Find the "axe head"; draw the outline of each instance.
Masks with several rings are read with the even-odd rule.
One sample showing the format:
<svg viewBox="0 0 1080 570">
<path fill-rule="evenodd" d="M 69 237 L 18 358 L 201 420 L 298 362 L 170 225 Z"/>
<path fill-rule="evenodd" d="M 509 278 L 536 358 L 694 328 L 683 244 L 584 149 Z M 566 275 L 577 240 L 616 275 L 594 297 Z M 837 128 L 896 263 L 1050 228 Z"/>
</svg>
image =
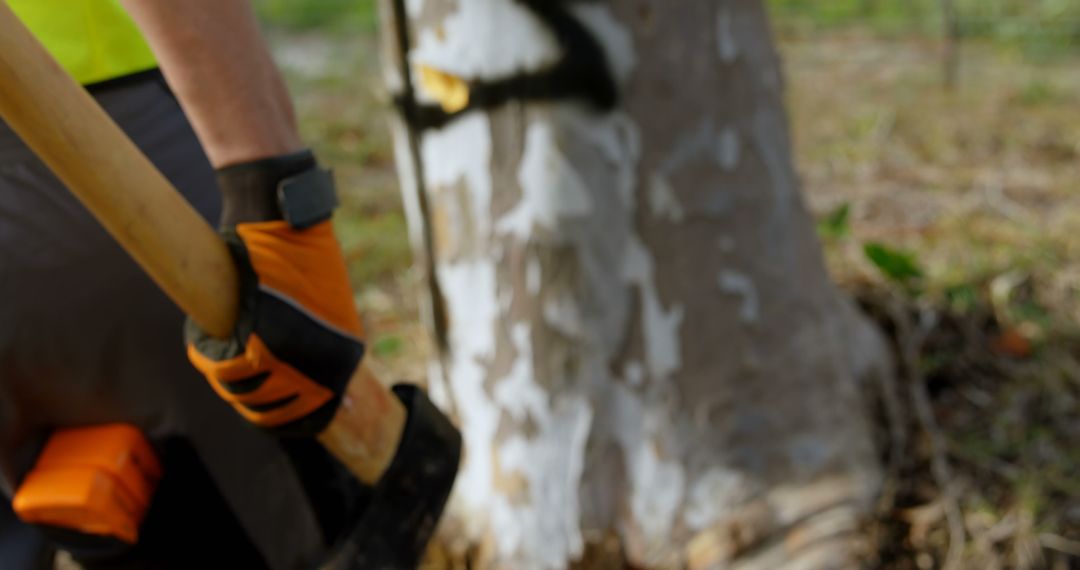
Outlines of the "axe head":
<svg viewBox="0 0 1080 570">
<path fill-rule="evenodd" d="M 372 492 L 370 502 L 328 568 L 334 570 L 414 570 L 422 560 L 426 547 L 434 532 L 457 475 L 462 445 L 460 433 L 419 387 L 402 384 L 394 387 L 393 391 L 406 407 L 408 415 L 401 441 L 393 461 Z"/>
</svg>

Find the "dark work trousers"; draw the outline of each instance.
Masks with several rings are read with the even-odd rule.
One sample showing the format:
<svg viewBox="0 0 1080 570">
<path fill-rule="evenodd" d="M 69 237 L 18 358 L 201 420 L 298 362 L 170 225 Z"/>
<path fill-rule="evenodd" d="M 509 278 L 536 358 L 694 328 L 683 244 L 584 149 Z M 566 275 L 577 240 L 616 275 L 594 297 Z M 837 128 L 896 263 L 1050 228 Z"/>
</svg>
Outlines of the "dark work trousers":
<svg viewBox="0 0 1080 570">
<path fill-rule="evenodd" d="M 155 498 L 140 547 L 147 554 L 124 568 L 218 567 L 292 569 L 314 568 L 327 553 L 328 544 L 351 517 L 356 489 L 339 465 L 312 441 L 279 442 L 250 426 L 217 397 L 186 360 L 182 336 L 182 315 L 114 242 L 84 208 L 4 124 L 0 122 L 0 491 L 9 498 L 35 459 L 51 428 L 125 422 L 141 427 L 162 453 L 167 474 Z M 92 88 L 95 98 L 205 219 L 215 222 L 221 205 L 212 170 L 183 112 L 156 71 Z M 50 544 L 39 533 L 18 523 L 7 505 L 0 509 L 0 569 L 9 570 L 35 569 Z"/>
</svg>

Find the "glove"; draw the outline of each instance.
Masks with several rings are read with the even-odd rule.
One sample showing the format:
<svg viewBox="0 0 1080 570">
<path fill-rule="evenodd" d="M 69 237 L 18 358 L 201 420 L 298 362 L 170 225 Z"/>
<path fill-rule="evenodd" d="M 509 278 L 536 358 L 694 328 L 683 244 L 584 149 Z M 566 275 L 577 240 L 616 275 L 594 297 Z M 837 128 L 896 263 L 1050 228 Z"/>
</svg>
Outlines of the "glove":
<svg viewBox="0 0 1080 570">
<path fill-rule="evenodd" d="M 221 231 L 235 261 L 240 279 L 239 314 L 230 338 L 213 338 L 189 318 L 185 327 L 189 360 L 206 376 L 215 392 L 250 422 L 281 436 L 310 436 L 321 432 L 334 417 L 343 393 L 364 352 L 360 319 L 355 309 L 343 257 L 329 220 L 336 202 L 331 173 L 318 167 L 311 152 L 305 152 L 228 167 L 217 172 L 223 199 Z"/>
</svg>

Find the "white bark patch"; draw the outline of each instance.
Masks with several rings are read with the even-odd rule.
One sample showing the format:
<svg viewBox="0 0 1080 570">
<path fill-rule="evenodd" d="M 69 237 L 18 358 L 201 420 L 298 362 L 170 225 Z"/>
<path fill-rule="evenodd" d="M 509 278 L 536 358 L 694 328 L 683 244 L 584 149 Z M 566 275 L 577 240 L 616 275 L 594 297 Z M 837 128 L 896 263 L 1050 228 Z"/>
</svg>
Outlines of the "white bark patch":
<svg viewBox="0 0 1080 570">
<path fill-rule="evenodd" d="M 405 0 L 405 4 L 406 12 L 410 18 L 417 17 L 422 11 L 423 7 L 425 3 L 425 0 Z"/>
<path fill-rule="evenodd" d="M 488 452 L 494 445 L 500 410 L 484 387 L 488 364 L 494 357 L 496 320 L 499 316 L 496 256 L 479 256 L 458 261 L 437 263 L 436 271 L 444 296 L 449 319 L 448 341 L 455 349 L 446 355 L 445 363 L 452 393 L 459 406 L 464 444 L 467 451 L 455 486 L 456 500 L 460 507 L 475 513 L 486 512 L 491 499 L 494 473 L 493 455 Z M 443 130 L 430 132 L 425 136 L 421 150 L 425 166 L 425 180 L 430 193 L 460 184 L 466 184 L 474 224 L 473 228 L 460 228 L 460 233 L 471 232 L 474 237 L 482 237 L 489 233 L 492 184 L 489 168 L 491 149 L 489 121 L 485 114 L 473 114 L 462 118 Z M 475 537 L 483 531 L 484 517 L 462 517 L 470 525 L 467 531 Z"/>
<path fill-rule="evenodd" d="M 467 80 L 493 80 L 515 75 L 523 71 L 535 71 L 553 65 L 561 55 L 559 46 L 549 30 L 525 8 L 514 0 L 457 0 L 457 11 L 442 22 L 441 30 L 426 28 L 419 33 L 416 46 L 410 54 L 410 67 L 414 69 L 421 64 Z"/>
<path fill-rule="evenodd" d="M 450 388 L 445 381 L 446 377 L 445 372 L 442 367 L 442 363 L 437 359 L 432 359 L 428 362 L 427 373 L 429 398 L 440 408 L 445 411 L 454 409 L 454 401 L 450 392 Z"/>
<path fill-rule="evenodd" d="M 470 218 L 476 226 L 468 230 L 478 238 L 484 238 L 490 231 L 490 208 L 492 189 L 490 170 L 491 145 L 490 124 L 487 116 L 479 113 L 472 113 L 461 118 L 442 130 L 429 132 L 424 138 L 420 149 L 425 168 L 425 179 L 429 193 L 433 194 L 443 189 L 453 187 L 463 181 L 468 189 L 466 193 L 471 205 Z"/>
<path fill-rule="evenodd" d="M 627 81 L 636 65 L 636 52 L 634 48 L 632 36 L 628 29 L 614 19 L 609 7 L 601 3 L 578 3 L 570 4 L 569 11 L 577 16 L 599 42 L 605 54 L 610 70 L 618 83 L 623 84 Z"/>
<path fill-rule="evenodd" d="M 539 260 L 534 257 L 530 257 L 526 263 L 526 290 L 531 295 L 535 295 L 539 293 L 542 285 L 542 269 Z"/>
<path fill-rule="evenodd" d="M 650 546 L 661 548 L 669 541 L 676 516 L 684 496 L 685 473 L 679 458 L 661 458 L 655 443 L 659 430 L 671 425 L 669 418 L 655 417 L 660 413 L 655 406 L 645 406 L 642 396 L 617 383 L 611 389 L 613 423 L 617 427 L 613 435 L 623 449 L 630 486 L 629 504 L 633 520 Z"/>
<path fill-rule="evenodd" d="M 519 422 L 525 421 L 529 413 L 535 421 L 544 420 L 548 414 L 548 394 L 534 380 L 531 373 L 533 356 L 530 337 L 530 329 L 528 324 L 519 322 L 515 324 L 511 334 L 516 356 L 513 366 L 506 376 L 499 381 L 494 390 L 495 400 L 512 419 Z"/>
<path fill-rule="evenodd" d="M 739 313 L 741 321 L 746 324 L 754 324 L 759 321 L 760 313 L 759 297 L 757 289 L 749 275 L 729 270 L 720 272 L 719 279 L 719 286 L 725 292 L 739 296 L 742 300 L 742 305 Z"/>
<path fill-rule="evenodd" d="M 655 172 L 650 179 L 648 193 L 650 212 L 654 217 L 664 219 L 674 223 L 679 223 L 684 219 L 685 213 L 666 176 Z"/>
<path fill-rule="evenodd" d="M 528 482 L 528 504 L 514 504 L 502 497 L 496 497 L 491 509 L 492 526 L 499 553 L 505 558 L 529 560 L 532 568 L 554 570 L 565 568 L 566 561 L 580 557 L 583 551 L 583 540 L 579 527 L 578 484 L 584 470 L 584 450 L 592 417 L 590 408 L 584 398 L 574 398 L 556 407 L 542 437 L 528 439 L 518 436 L 510 437 L 497 451 L 503 469 L 522 475 Z"/>
<path fill-rule="evenodd" d="M 566 106 L 553 111 L 551 120 L 558 124 L 575 149 L 589 148 L 589 157 L 574 156 L 590 186 L 589 192 L 598 208 L 587 218 L 576 222 L 565 233 L 577 247 L 577 253 L 588 293 L 587 305 L 591 319 L 591 339 L 598 359 L 608 358 L 620 348 L 630 314 L 632 291 L 623 277 L 627 243 L 633 233 L 638 171 L 637 166 L 641 150 L 640 134 L 634 122 L 626 114 L 617 112 L 599 115 L 580 106 Z M 600 360 L 602 367 L 610 361 Z"/>
<path fill-rule="evenodd" d="M 549 298 L 544 301 L 543 310 L 544 321 L 555 330 L 569 337 L 579 339 L 586 335 L 584 320 L 579 305 L 576 299 L 568 295 L 560 295 Z"/>
<path fill-rule="evenodd" d="M 655 186 L 656 182 L 662 180 L 669 180 L 691 165 L 704 163 L 714 165 L 725 171 L 732 171 L 739 165 L 742 153 L 742 144 L 738 130 L 732 126 L 717 128 L 712 119 L 705 119 L 695 128 L 689 129 L 675 141 L 650 179 L 650 199 L 662 207 L 669 201 L 663 195 L 665 188 Z M 732 198 L 729 193 L 716 192 L 707 208 L 708 212 L 714 214 L 724 213 L 731 208 Z M 670 206 L 661 210 L 671 211 Z M 675 191 L 671 190 L 670 194 L 674 197 Z"/>
<path fill-rule="evenodd" d="M 550 231 L 557 230 L 561 221 L 568 218 L 584 218 L 590 214 L 593 208 L 588 189 L 570 161 L 559 148 L 555 131 L 550 123 L 536 121 L 527 128 L 525 152 L 518 174 L 519 183 L 522 189 L 522 198 L 516 207 L 497 221 L 496 227 L 499 232 L 509 234 L 523 240 L 532 234 L 535 227 Z"/>
<path fill-rule="evenodd" d="M 620 276 L 631 211 L 622 207 L 633 195 L 637 141 L 633 127 L 622 115 L 600 116 L 574 107 L 555 111 L 574 114 L 575 121 L 552 120 L 542 114 L 528 126 L 518 177 L 523 196 L 505 216 L 492 222 L 491 138 L 488 120 L 467 115 L 444 130 L 427 135 L 422 153 L 430 163 L 428 175 L 430 192 L 466 188 L 473 228 L 452 227 L 453 239 L 476 239 L 477 247 L 458 260 L 443 260 L 438 269 L 447 296 L 452 350 L 445 356 L 453 394 L 459 408 L 467 450 L 454 505 L 462 514 L 470 537 L 491 536 L 496 556 L 510 567 L 561 568 L 582 552 L 580 490 L 584 471 L 585 449 L 594 416 L 586 389 L 554 392 L 536 382 L 537 356 L 532 354 L 533 333 L 584 339 L 571 346 L 597 346 L 591 350 L 578 349 L 575 377 L 558 379 L 572 386 L 605 384 L 608 366 L 629 312 L 628 285 Z M 532 247 L 547 248 L 552 238 L 575 247 L 592 298 L 613 306 L 585 314 L 576 290 L 545 289 L 543 258 L 529 252 Z M 494 357 L 496 326 L 510 326 L 514 361 L 505 377 L 492 378 L 490 365 Z M 496 266 L 525 248 L 524 286 L 515 290 L 511 282 L 496 283 Z M 517 303 L 516 295 L 530 295 L 524 303 L 542 303 L 542 323 L 511 322 L 510 306 Z M 588 223 L 597 213 L 594 203 L 618 213 L 610 226 L 596 227 Z M 584 164 L 572 162 L 563 148 L 599 150 Z M 614 183 L 606 183 L 598 173 L 610 173 Z"/>
<path fill-rule="evenodd" d="M 733 16 L 728 6 L 722 6 L 718 9 L 716 31 L 716 42 L 718 54 L 721 62 L 728 64 L 732 63 L 738 58 L 739 52 L 738 43 L 733 28 Z"/>
<path fill-rule="evenodd" d="M 664 308 L 659 297 L 654 263 L 650 251 L 635 237 L 628 241 L 628 250 L 625 257 L 624 277 L 629 283 L 640 287 L 643 305 L 643 317 L 646 361 L 653 382 L 664 381 L 681 367 L 680 330 L 684 315 L 684 306 L 676 304 L 669 309 Z"/>
<path fill-rule="evenodd" d="M 713 151 L 715 146 L 716 134 L 712 118 L 705 118 L 695 129 L 687 129 L 673 144 L 670 151 L 665 156 L 662 164 L 661 171 L 666 174 L 674 174 L 695 160 L 703 158 L 711 158 L 716 155 Z"/>
<path fill-rule="evenodd" d="M 727 171 L 734 170 L 738 165 L 741 155 L 741 144 L 738 132 L 734 127 L 725 127 L 721 131 L 715 143 L 715 149 L 717 161 L 721 168 Z"/>
<path fill-rule="evenodd" d="M 489 451 L 494 443 L 500 410 L 485 389 L 486 365 L 492 359 L 495 345 L 495 321 L 499 312 L 496 302 L 496 276 L 494 260 L 479 259 L 474 261 L 439 265 L 438 275 L 447 303 L 447 310 L 450 316 L 449 341 L 455 349 L 447 358 L 448 375 L 456 401 L 460 403 L 462 433 L 466 452 L 454 491 L 468 511 L 484 513 L 492 497 L 494 467 L 492 455 Z M 480 517 L 465 517 L 473 525 L 469 532 L 479 534 L 483 522 Z"/>
<path fill-rule="evenodd" d="M 498 297 L 498 304 L 503 313 L 508 313 L 512 306 L 514 298 L 513 291 L 507 288 L 500 291 Z"/>
<path fill-rule="evenodd" d="M 537 433 L 530 437 L 515 434 L 499 445 L 496 452 L 503 472 L 520 476 L 527 482 L 528 500 L 515 502 L 501 495 L 493 496 L 492 526 L 499 553 L 509 558 L 519 555 L 545 569 L 563 568 L 566 560 L 579 557 L 584 549 L 580 529 L 580 513 L 578 490 L 585 463 L 585 448 L 592 420 L 592 409 L 582 395 L 559 394 L 553 402 L 548 392 L 536 383 L 533 374 L 533 357 L 529 324 L 517 323 L 511 333 L 517 358 L 510 372 L 496 384 L 495 397 L 500 407 L 516 421 L 532 420 Z"/>
<path fill-rule="evenodd" d="M 616 112 L 599 117 L 591 113 L 578 113 L 582 119 L 567 124 L 574 136 L 581 138 L 600 151 L 608 161 L 616 170 L 612 177 L 622 201 L 621 205 L 628 211 L 632 210 L 636 203 L 634 194 L 637 187 L 637 174 L 636 166 L 641 154 L 640 132 L 631 118 L 624 113 Z"/>
<path fill-rule="evenodd" d="M 654 287 L 645 289 L 644 313 L 646 325 L 645 332 L 647 360 L 653 380 L 664 381 L 681 367 L 680 340 L 680 329 L 685 311 L 681 305 L 674 306 L 669 310 L 664 310 Z"/>
<path fill-rule="evenodd" d="M 710 527 L 723 518 L 730 515 L 735 509 L 753 498 L 755 489 L 753 484 L 743 475 L 737 471 L 718 466 L 712 468 L 697 479 L 691 486 L 687 496 L 687 506 L 684 512 L 684 523 L 693 531 L 700 531 Z"/>
<path fill-rule="evenodd" d="M 624 368 L 623 376 L 627 383 L 631 387 L 639 387 L 644 384 L 645 376 L 645 370 L 642 364 L 637 361 L 629 361 Z"/>
</svg>

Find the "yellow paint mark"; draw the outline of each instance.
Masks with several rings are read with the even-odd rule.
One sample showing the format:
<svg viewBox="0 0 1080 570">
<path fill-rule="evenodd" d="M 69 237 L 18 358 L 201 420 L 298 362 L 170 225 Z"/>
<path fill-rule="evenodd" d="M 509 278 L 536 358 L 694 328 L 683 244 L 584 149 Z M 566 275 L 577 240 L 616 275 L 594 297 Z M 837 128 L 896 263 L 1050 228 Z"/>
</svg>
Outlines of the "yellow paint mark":
<svg viewBox="0 0 1080 570">
<path fill-rule="evenodd" d="M 443 110 L 449 113 L 455 113 L 467 107 L 469 103 L 469 90 L 467 84 L 460 78 L 424 65 L 418 65 L 420 87 L 429 95 L 439 103 Z"/>
</svg>

